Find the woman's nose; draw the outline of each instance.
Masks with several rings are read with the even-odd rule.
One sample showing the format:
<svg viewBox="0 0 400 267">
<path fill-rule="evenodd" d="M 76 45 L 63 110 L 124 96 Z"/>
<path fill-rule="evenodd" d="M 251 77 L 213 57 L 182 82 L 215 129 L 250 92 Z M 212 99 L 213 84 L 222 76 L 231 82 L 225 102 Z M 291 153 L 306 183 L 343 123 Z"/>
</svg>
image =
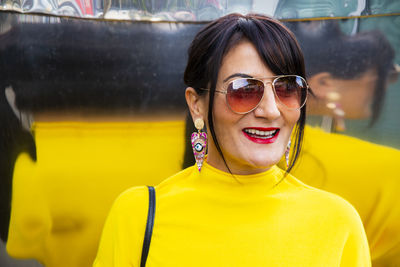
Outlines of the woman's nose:
<svg viewBox="0 0 400 267">
<path fill-rule="evenodd" d="M 256 116 L 259 117 L 263 117 L 271 121 L 277 118 L 281 115 L 281 113 L 279 109 L 277 100 L 273 91 L 270 84 L 266 84 L 265 87 L 264 94 L 263 98 L 258 106 L 254 111 Z"/>
</svg>

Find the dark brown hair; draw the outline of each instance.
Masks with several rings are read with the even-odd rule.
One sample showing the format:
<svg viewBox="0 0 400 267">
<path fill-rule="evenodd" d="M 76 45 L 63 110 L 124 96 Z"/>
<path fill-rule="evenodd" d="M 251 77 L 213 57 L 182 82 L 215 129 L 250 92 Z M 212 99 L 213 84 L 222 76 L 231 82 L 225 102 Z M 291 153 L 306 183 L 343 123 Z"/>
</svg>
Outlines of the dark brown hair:
<svg viewBox="0 0 400 267">
<path fill-rule="evenodd" d="M 184 75 L 184 81 L 187 86 L 194 88 L 199 95 L 205 92 L 199 88 L 210 88 L 208 114 L 207 118 L 210 132 L 217 149 L 229 170 L 214 130 L 213 108 L 215 91 L 218 75 L 222 60 L 229 50 L 231 48 L 241 40 L 245 39 L 252 43 L 265 63 L 275 75 L 285 75 L 294 74 L 305 77 L 305 71 L 303 55 L 299 46 L 292 32 L 281 23 L 273 19 L 263 15 L 253 14 L 246 15 L 234 14 L 229 14 L 214 21 L 205 26 L 195 37 L 191 44 L 188 53 L 188 61 Z M 299 155 L 304 131 L 306 106 L 301 107 L 300 117 L 296 125 L 295 131 L 296 139 L 294 143 L 294 155 L 291 159 L 290 165 L 287 171 L 288 172 L 292 169 Z M 189 166 L 186 159 L 183 167 Z M 301 97 L 305 98 L 306 94 Z"/>
</svg>

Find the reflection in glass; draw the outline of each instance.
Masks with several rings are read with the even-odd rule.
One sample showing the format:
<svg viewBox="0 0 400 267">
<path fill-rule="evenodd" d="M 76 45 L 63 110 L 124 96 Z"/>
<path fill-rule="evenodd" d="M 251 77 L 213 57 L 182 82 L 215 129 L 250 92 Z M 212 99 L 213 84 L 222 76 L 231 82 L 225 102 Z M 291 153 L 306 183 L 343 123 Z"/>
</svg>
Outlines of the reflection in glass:
<svg viewBox="0 0 400 267">
<path fill-rule="evenodd" d="M 80 0 L 0 0 L 0 10 L 4 10 L 15 11 L 25 13 L 40 13 L 65 16 L 88 18 L 102 18 L 116 20 L 135 20 L 158 21 L 209 21 L 224 15 L 234 12 L 245 14 L 251 12 L 267 14 L 280 19 L 290 19 L 324 17 L 342 17 L 375 14 L 386 14 L 400 11 L 399 1 L 357 1 L 341 0 L 339 1 L 327 0 L 317 2 L 308 0 L 294 1 L 296 0 L 272 0 L 268 1 L 258 0 L 193 0 L 189 1 L 173 0 Z"/>
</svg>

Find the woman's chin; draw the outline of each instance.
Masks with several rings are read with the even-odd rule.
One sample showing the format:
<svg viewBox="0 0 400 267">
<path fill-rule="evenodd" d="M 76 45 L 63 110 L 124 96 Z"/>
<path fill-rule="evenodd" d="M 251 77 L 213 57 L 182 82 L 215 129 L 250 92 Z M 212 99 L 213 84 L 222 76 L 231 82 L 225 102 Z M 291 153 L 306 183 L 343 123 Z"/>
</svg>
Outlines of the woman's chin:
<svg viewBox="0 0 400 267">
<path fill-rule="evenodd" d="M 253 159 L 248 162 L 250 168 L 255 170 L 259 170 L 259 172 L 265 171 L 272 167 L 272 166 L 277 164 L 279 162 L 280 158 L 276 159 L 265 159 L 267 158 L 260 159 L 256 158 L 258 159 Z"/>
<path fill-rule="evenodd" d="M 260 168 L 264 168 L 268 167 L 268 168 L 278 163 L 282 157 L 283 155 L 283 153 L 271 153 L 271 151 L 268 151 L 268 153 L 265 153 L 265 150 L 263 154 L 262 152 L 256 153 L 256 154 L 249 158 L 249 162 L 250 162 L 255 166 L 259 167 Z"/>
</svg>

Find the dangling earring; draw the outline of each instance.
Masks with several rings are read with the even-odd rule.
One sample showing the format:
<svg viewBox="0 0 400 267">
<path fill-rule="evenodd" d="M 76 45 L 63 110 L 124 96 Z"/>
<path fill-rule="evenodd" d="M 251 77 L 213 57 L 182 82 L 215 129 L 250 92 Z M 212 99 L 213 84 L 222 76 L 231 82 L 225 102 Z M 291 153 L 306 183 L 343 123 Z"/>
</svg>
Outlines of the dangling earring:
<svg viewBox="0 0 400 267">
<path fill-rule="evenodd" d="M 288 169 L 289 166 L 289 160 L 290 150 L 291 144 L 291 140 L 289 140 L 289 141 L 286 148 L 285 155 L 286 165 Z"/>
<path fill-rule="evenodd" d="M 199 132 L 193 132 L 191 136 L 191 141 L 194 155 L 199 172 L 200 172 L 202 167 L 206 151 L 207 143 L 207 135 L 205 132 L 201 132 L 201 131 L 204 127 L 204 123 L 203 119 L 199 119 L 201 118 L 195 120 L 195 126 L 198 131 Z"/>
<path fill-rule="evenodd" d="M 342 132 L 346 130 L 345 121 L 345 113 L 340 104 L 338 101 L 339 101 L 341 97 L 339 93 L 335 92 L 329 92 L 327 95 L 327 99 L 328 101 L 326 105 L 328 109 L 332 110 L 334 120 L 333 121 L 333 127 L 335 131 L 337 131 Z"/>
</svg>

